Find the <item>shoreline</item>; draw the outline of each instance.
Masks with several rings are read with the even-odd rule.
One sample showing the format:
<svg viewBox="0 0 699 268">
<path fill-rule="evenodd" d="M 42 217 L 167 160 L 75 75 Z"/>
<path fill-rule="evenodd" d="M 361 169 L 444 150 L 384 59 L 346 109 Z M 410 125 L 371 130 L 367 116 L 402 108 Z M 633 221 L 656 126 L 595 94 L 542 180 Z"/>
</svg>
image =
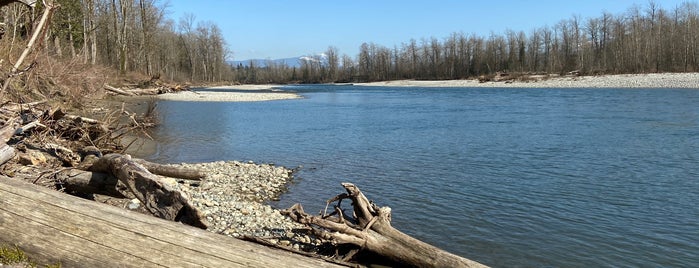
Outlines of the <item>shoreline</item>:
<svg viewBox="0 0 699 268">
<path fill-rule="evenodd" d="M 299 95 L 294 93 L 279 91 L 281 92 L 269 92 L 275 88 L 284 85 L 274 85 L 269 84 L 265 85 L 241 85 L 227 86 L 203 87 L 203 89 L 215 89 L 215 92 L 209 91 L 185 91 L 174 93 L 169 93 L 157 95 L 157 99 L 171 101 L 186 101 L 209 102 L 252 102 L 263 101 L 286 100 L 303 98 Z M 225 91 L 230 89 L 230 93 Z"/>
<path fill-rule="evenodd" d="M 476 79 L 452 80 L 399 80 L 363 83 L 356 83 L 353 85 L 370 87 L 379 86 L 404 87 L 459 87 L 482 88 L 676 88 L 699 89 L 699 73 L 650 73 L 648 74 L 627 74 L 611 75 L 589 76 L 530 76 L 529 80 L 525 81 L 513 80 L 480 82 Z"/>
<path fill-rule="evenodd" d="M 533 75 L 523 80 L 513 79 L 497 81 L 480 82 L 476 79 L 444 80 L 397 80 L 348 84 L 356 86 L 373 87 L 385 86 L 390 87 L 415 87 L 436 88 L 447 87 L 480 88 L 655 88 L 659 89 L 668 88 L 699 89 L 699 72 L 692 73 L 661 73 L 582 76 Z M 157 95 L 157 100 L 176 101 L 219 102 L 250 102 L 301 99 L 301 95 L 287 91 L 272 92 L 276 88 L 286 86 L 277 84 L 249 85 L 241 85 L 202 87 L 204 89 L 213 89 L 217 91 L 187 91 Z"/>
</svg>

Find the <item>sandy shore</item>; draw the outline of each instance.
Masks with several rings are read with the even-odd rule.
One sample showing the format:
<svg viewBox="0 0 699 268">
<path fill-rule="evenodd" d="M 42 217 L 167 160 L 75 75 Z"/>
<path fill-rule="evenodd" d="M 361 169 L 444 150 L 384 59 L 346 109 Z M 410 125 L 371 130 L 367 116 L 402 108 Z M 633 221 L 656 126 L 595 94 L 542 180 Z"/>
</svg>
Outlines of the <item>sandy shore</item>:
<svg viewBox="0 0 699 268">
<path fill-rule="evenodd" d="M 264 101 L 281 100 L 302 98 L 298 94 L 282 92 L 268 92 L 279 85 L 237 85 L 235 86 L 227 86 L 211 87 L 206 89 L 216 89 L 216 92 L 204 91 L 187 91 L 175 93 L 170 93 L 158 95 L 159 99 L 175 101 L 190 101 L 213 102 L 243 102 Z M 231 92 L 226 92 L 226 90 L 231 90 Z M 248 92 L 239 92 L 241 91 L 250 91 Z"/>
<path fill-rule="evenodd" d="M 354 85 L 369 86 L 423 87 L 486 87 L 529 88 L 690 88 L 699 89 L 699 73 L 655 73 L 651 74 L 638 74 L 616 75 L 591 76 L 550 77 L 546 79 L 540 78 L 536 80 L 523 82 L 522 81 L 490 82 L 481 83 L 477 80 L 454 80 L 432 81 L 404 80 L 364 83 L 358 83 Z"/>
</svg>

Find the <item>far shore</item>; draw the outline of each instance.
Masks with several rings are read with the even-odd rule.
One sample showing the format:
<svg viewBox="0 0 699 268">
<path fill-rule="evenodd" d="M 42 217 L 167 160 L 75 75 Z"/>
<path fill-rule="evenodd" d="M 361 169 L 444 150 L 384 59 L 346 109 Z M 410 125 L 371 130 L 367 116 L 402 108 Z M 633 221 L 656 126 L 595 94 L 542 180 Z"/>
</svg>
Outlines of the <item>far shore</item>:
<svg viewBox="0 0 699 268">
<path fill-rule="evenodd" d="M 293 99 L 302 98 L 298 94 L 286 92 L 270 92 L 268 91 L 280 86 L 281 85 L 240 85 L 226 86 L 208 87 L 208 89 L 215 89 L 219 90 L 215 92 L 207 91 L 186 91 L 174 93 L 169 93 L 158 95 L 159 99 L 174 101 L 188 101 L 211 102 L 244 102 L 267 101 Z M 226 92 L 226 90 L 231 90 L 231 92 Z M 244 90 L 249 92 L 239 92 Z"/>
<path fill-rule="evenodd" d="M 494 82 L 484 82 L 482 83 L 475 79 L 461 80 L 443 80 L 437 81 L 429 80 L 425 81 L 421 80 L 403 80 L 363 83 L 356 83 L 353 85 L 368 86 L 420 87 L 453 87 L 494 88 L 686 88 L 699 89 L 699 73 L 651 73 L 649 74 L 628 74 L 616 75 L 582 76 L 534 77 L 528 81 L 521 81 L 513 80 Z"/>
<path fill-rule="evenodd" d="M 649 74 L 632 74 L 589 76 L 554 76 L 550 77 L 538 76 L 533 76 L 527 81 L 509 80 L 494 82 L 480 82 L 476 79 L 452 80 L 399 80 L 363 83 L 355 83 L 351 85 L 371 87 L 376 86 L 405 87 L 454 87 L 477 88 L 678 88 L 699 89 L 699 73 L 651 73 Z M 283 85 L 265 84 L 263 85 L 238 85 L 209 87 L 209 89 L 217 89 L 217 92 L 200 92 L 188 91 L 158 95 L 159 99 L 175 101 L 228 102 L 247 102 L 297 99 L 302 97 L 298 94 L 287 92 L 268 92 Z"/>
</svg>

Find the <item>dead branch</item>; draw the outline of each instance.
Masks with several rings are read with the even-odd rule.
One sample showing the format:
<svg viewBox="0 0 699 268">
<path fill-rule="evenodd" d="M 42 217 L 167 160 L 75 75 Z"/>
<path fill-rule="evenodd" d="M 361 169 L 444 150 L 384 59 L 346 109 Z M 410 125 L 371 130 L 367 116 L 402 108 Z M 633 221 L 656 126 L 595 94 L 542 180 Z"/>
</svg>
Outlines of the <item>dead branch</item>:
<svg viewBox="0 0 699 268">
<path fill-rule="evenodd" d="M 45 32 L 48 27 L 49 18 L 53 12 L 59 5 L 55 4 L 51 1 L 44 1 L 45 9 L 43 14 L 37 26 L 37 27 L 24 50 L 12 68 L 10 76 L 4 82 L 1 90 L 0 91 L 0 101 L 4 100 L 4 94 L 8 87 L 11 81 L 12 76 L 15 75 L 20 68 L 24 61 L 27 56 L 33 51 L 35 43 L 41 34 Z M 20 2 L 28 3 L 30 0 L 24 0 Z"/>
<path fill-rule="evenodd" d="M 154 163 L 141 159 L 134 158 L 133 161 L 142 165 L 149 171 L 154 174 L 174 178 L 189 180 L 200 180 L 205 177 L 205 173 L 200 170 L 190 168 L 176 167 Z"/>
<path fill-rule="evenodd" d="M 341 183 L 347 193 L 331 198 L 327 203 L 351 199 L 355 218 L 351 222 L 342 220 L 343 213 L 339 213 L 334 219 L 327 216 L 314 216 L 307 214 L 298 203 L 283 212 L 294 220 L 312 228 L 323 237 L 331 239 L 336 244 L 351 244 L 357 246 L 361 250 L 367 250 L 393 261 L 407 265 L 419 267 L 486 267 L 479 263 L 450 253 L 423 242 L 399 231 L 391 226 L 391 209 L 387 207 L 378 207 L 367 199 L 361 191 L 353 183 Z"/>
</svg>

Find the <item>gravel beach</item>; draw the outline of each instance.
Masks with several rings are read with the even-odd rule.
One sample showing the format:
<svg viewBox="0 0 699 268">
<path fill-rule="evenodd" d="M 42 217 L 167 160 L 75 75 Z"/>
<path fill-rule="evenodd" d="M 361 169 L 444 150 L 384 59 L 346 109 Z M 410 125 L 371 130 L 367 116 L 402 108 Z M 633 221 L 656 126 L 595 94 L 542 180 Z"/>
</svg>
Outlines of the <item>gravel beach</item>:
<svg viewBox="0 0 699 268">
<path fill-rule="evenodd" d="M 699 73 L 653 73 L 649 74 L 604 75 L 600 76 L 556 76 L 552 77 L 538 76 L 534 76 L 528 81 L 512 81 L 488 82 L 480 83 L 477 79 L 461 80 L 424 81 L 412 80 L 401 80 L 380 82 L 362 83 L 358 83 L 354 85 L 369 86 L 424 87 L 471 87 L 526 88 L 692 88 L 696 89 L 699 88 Z"/>
<path fill-rule="evenodd" d="M 174 93 L 169 93 L 157 95 L 158 98 L 163 100 L 178 101 L 190 101 L 213 102 L 243 102 L 264 101 L 281 100 L 302 98 L 297 94 L 285 92 L 269 92 L 278 85 L 238 85 L 236 86 L 229 86 L 211 87 L 206 89 L 216 89 L 216 92 L 208 91 L 186 91 Z M 231 90 L 231 92 L 226 92 L 226 90 Z M 240 92 L 242 91 L 249 91 L 247 92 Z"/>
<path fill-rule="evenodd" d="M 312 238 L 304 233 L 305 227 L 282 215 L 279 210 L 270 206 L 267 202 L 277 199 L 286 189 L 287 184 L 292 180 L 294 170 L 271 164 L 258 164 L 251 162 L 226 161 L 191 164 L 171 164 L 170 166 L 191 168 L 203 171 L 207 176 L 200 181 L 177 180 L 172 178 L 160 177 L 170 185 L 187 195 L 193 203 L 206 217 L 209 222 L 209 231 L 239 238 L 247 236 L 262 239 L 274 244 L 291 247 L 295 249 L 318 245 L 322 242 Z M 137 209 L 139 205 L 135 204 L 129 208 Z M 130 202 L 138 203 L 136 199 Z"/>
</svg>

